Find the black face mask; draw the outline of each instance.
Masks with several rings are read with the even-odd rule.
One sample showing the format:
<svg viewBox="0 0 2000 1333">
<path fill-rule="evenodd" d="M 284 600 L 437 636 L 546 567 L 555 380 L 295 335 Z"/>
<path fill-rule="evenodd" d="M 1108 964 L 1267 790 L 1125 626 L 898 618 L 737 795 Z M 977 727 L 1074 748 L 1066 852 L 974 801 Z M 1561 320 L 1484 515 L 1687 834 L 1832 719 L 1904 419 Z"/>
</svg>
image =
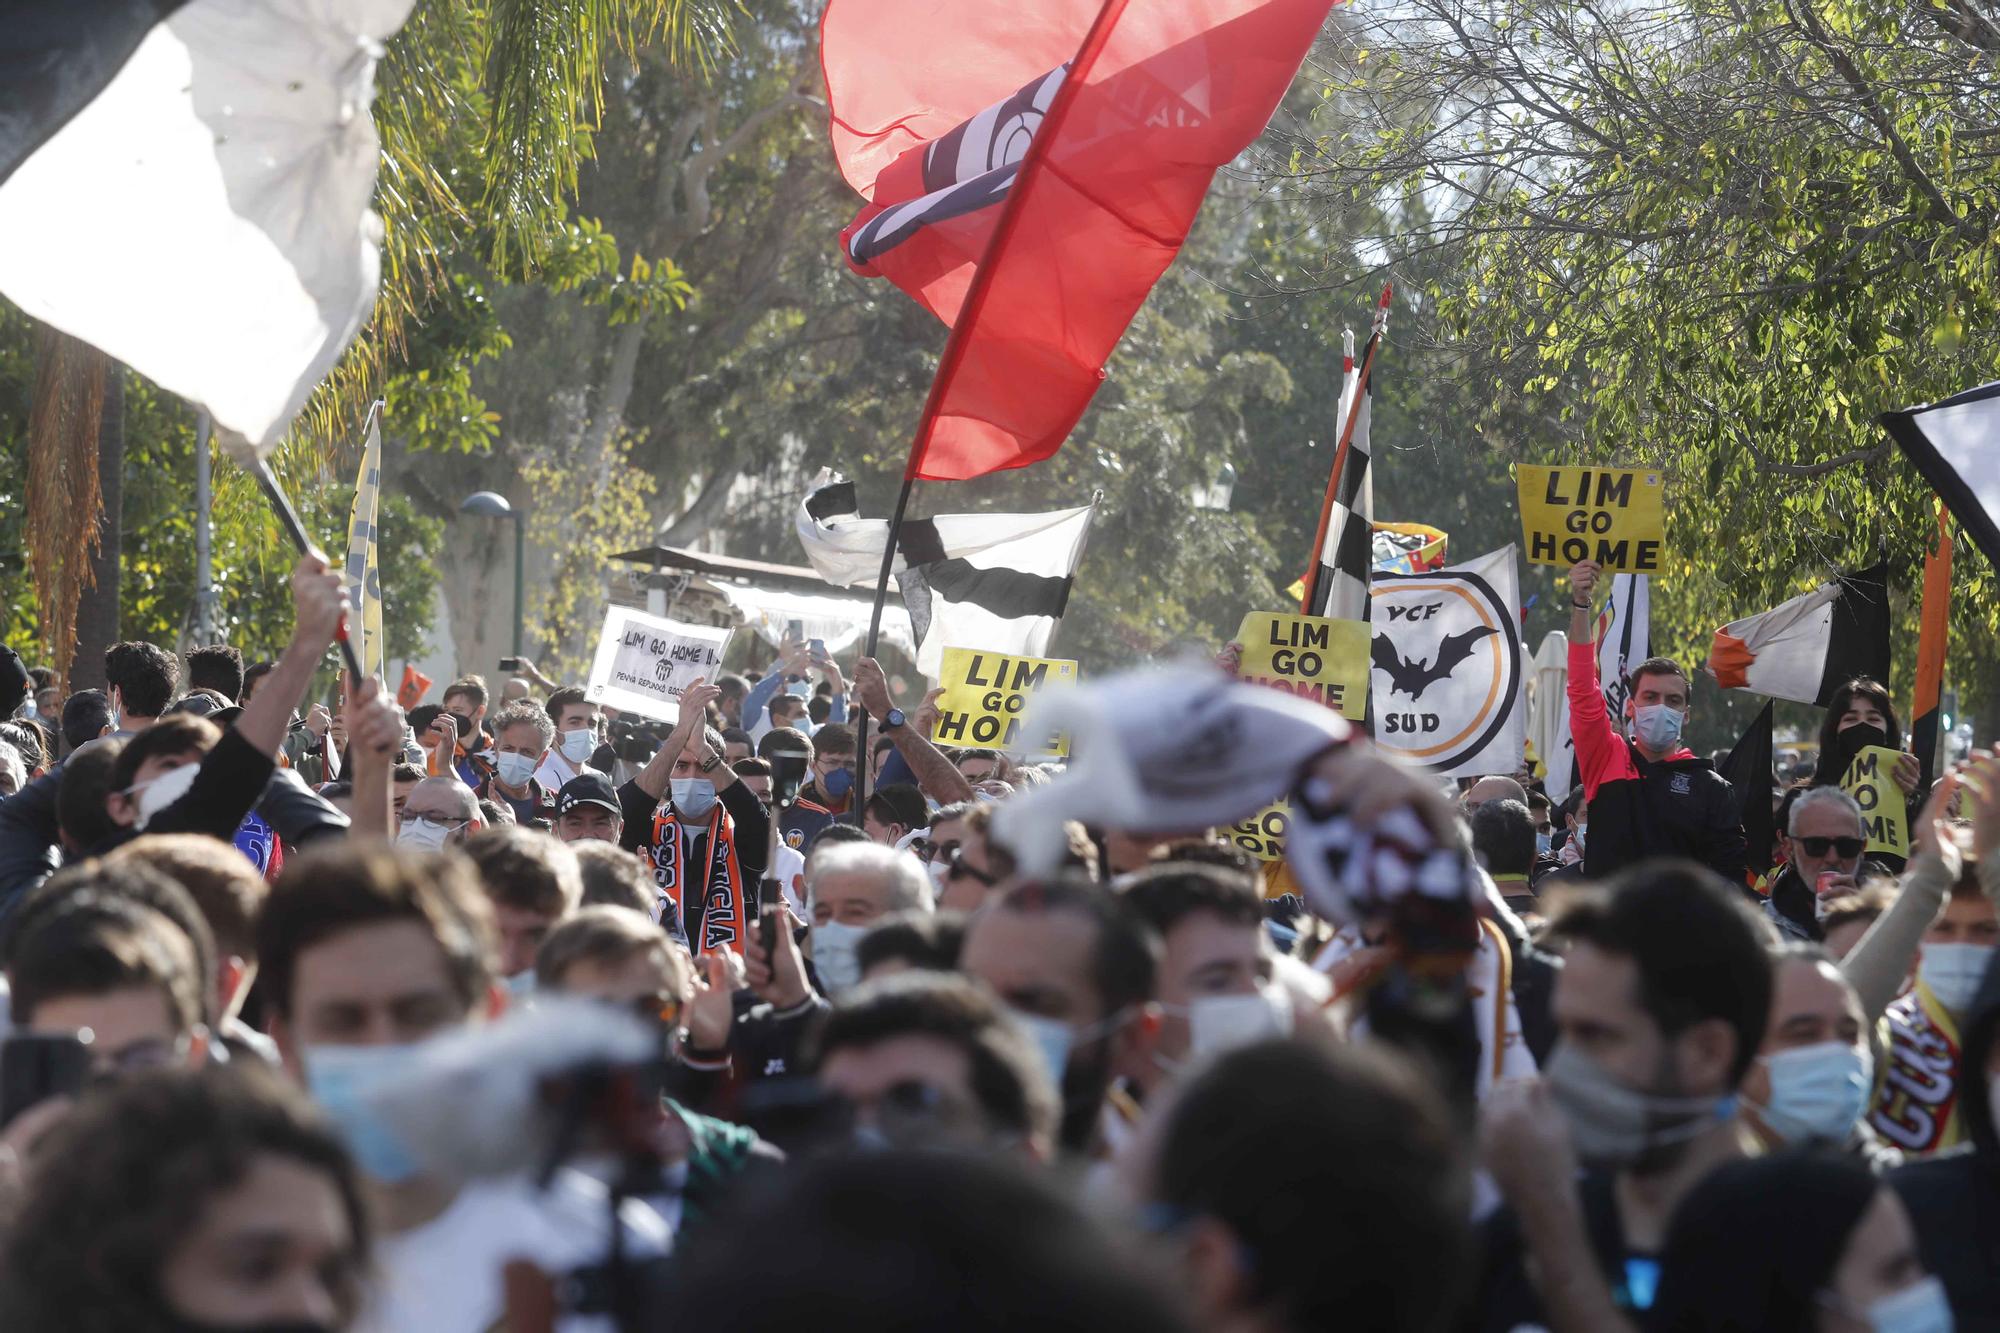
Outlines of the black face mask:
<svg viewBox="0 0 2000 1333">
<path fill-rule="evenodd" d="M 1882 728 L 1867 724 L 1858 724 L 1839 732 L 1836 737 L 1836 747 L 1838 754 L 1838 772 L 1833 775 L 1835 781 L 1842 779 L 1862 749 L 1870 747 L 1888 747 L 1889 741 L 1886 731 Z"/>
</svg>

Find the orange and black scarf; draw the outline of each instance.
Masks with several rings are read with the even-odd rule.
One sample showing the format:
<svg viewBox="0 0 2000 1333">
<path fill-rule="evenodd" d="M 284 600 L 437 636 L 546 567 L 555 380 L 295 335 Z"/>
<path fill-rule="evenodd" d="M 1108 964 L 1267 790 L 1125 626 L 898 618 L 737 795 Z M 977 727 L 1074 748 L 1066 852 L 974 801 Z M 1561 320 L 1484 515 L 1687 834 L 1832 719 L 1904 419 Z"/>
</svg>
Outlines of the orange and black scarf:
<svg viewBox="0 0 2000 1333">
<path fill-rule="evenodd" d="M 710 816 L 707 837 L 707 867 L 699 888 L 699 943 L 690 937 L 686 927 L 687 846 L 682 824 L 671 806 L 664 804 L 656 811 L 652 841 L 648 851 L 661 901 L 661 925 L 698 957 L 724 947 L 742 954 L 749 912 L 734 840 L 734 827 L 726 809 L 718 802 Z"/>
</svg>

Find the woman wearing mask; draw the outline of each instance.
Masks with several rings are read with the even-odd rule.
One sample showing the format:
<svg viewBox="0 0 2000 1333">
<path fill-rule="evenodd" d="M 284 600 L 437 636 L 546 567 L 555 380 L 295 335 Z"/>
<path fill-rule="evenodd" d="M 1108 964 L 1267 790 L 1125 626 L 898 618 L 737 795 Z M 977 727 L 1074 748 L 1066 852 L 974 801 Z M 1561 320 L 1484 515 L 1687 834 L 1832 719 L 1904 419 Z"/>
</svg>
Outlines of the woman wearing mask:
<svg viewBox="0 0 2000 1333">
<path fill-rule="evenodd" d="M 353 1322 L 368 1251 L 368 1233 L 353 1168 L 345 1152 L 304 1097 L 271 1071 L 254 1062 L 146 1075 L 90 1096 L 39 1144 L 0 1257 L 0 1325 L 13 1333 L 337 1333 Z"/>
<path fill-rule="evenodd" d="M 1677 1209 L 1664 1246 L 1659 1294 L 1647 1327 L 1667 1333 L 1950 1333 L 1955 1324 L 1943 1285 L 1925 1271 L 1908 1214 L 1893 1192 L 1860 1162 L 1844 1155 L 1791 1152 L 1733 1162 L 1712 1172 Z"/>
<path fill-rule="evenodd" d="M 1906 751 L 1894 707 L 1884 687 L 1871 679 L 1859 678 L 1840 686 L 1829 702 L 1819 734 L 1819 756 L 1810 786 L 1840 786 L 1853 762 L 1863 749 L 1876 746 L 1899 752 L 1890 775 L 1908 802 L 1912 819 L 1921 806 L 1924 794 L 1920 767 L 1915 755 Z"/>
</svg>

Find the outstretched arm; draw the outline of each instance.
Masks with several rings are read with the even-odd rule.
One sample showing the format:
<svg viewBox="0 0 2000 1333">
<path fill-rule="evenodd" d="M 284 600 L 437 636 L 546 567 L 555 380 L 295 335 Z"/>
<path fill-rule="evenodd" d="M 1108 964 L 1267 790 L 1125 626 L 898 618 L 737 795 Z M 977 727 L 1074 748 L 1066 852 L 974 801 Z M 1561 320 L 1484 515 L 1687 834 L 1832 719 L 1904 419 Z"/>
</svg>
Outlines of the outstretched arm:
<svg viewBox="0 0 2000 1333">
<path fill-rule="evenodd" d="M 917 778 L 920 791 L 942 805 L 972 800 L 975 794 L 970 783 L 951 761 L 914 726 L 907 723 L 885 733 L 893 739 L 897 749 Z M 874 659 L 864 657 L 856 665 L 855 689 L 862 706 L 879 724 L 893 707 L 885 674 Z M 866 756 L 857 756 L 858 761 L 866 762 Z"/>
</svg>

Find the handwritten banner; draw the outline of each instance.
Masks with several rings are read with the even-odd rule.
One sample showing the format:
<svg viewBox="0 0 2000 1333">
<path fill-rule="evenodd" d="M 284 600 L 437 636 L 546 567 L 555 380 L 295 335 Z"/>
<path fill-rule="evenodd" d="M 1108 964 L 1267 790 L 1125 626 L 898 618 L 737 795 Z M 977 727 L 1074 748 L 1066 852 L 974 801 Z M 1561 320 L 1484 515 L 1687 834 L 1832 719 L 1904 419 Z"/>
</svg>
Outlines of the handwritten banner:
<svg viewBox="0 0 2000 1333">
<path fill-rule="evenodd" d="M 698 677 L 712 681 L 721 673 L 723 657 L 731 632 L 728 628 L 686 624 L 615 605 L 608 611 L 586 688 L 587 698 L 594 703 L 661 721 L 677 722 L 682 693 Z"/>
</svg>

